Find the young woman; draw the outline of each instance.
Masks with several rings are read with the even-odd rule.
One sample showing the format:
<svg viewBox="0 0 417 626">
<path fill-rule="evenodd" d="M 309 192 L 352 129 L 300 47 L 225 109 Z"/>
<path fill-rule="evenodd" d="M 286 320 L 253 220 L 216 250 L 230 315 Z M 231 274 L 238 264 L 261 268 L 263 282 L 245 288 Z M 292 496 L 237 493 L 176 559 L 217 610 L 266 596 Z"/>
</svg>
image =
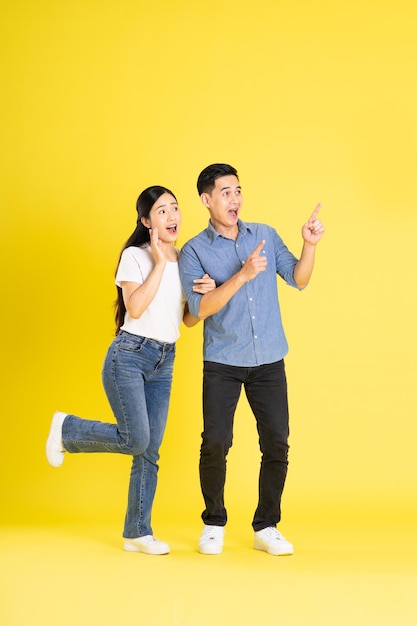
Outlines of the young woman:
<svg viewBox="0 0 417 626">
<path fill-rule="evenodd" d="M 109 348 L 104 363 L 102 374 L 104 388 L 118 425 L 89 420 L 60 412 L 54 414 L 46 446 L 47 460 L 54 468 L 62 465 L 65 452 L 114 452 L 133 456 L 123 537 L 125 550 L 153 554 L 167 554 L 170 546 L 154 538 L 151 523 L 151 514 L 157 482 L 159 451 L 165 429 L 170 397 L 175 348 L 181 321 L 190 327 L 199 321 L 189 313 L 181 287 L 178 268 L 178 251 L 174 244 L 178 236 L 181 224 L 181 215 L 176 198 L 168 188 L 153 185 L 142 192 L 137 201 L 137 227 L 122 249 L 116 274 L 117 296 L 116 307 L 116 336 Z M 205 275 L 196 280 L 196 291 L 203 294 L 215 287 L 214 281 Z"/>
</svg>

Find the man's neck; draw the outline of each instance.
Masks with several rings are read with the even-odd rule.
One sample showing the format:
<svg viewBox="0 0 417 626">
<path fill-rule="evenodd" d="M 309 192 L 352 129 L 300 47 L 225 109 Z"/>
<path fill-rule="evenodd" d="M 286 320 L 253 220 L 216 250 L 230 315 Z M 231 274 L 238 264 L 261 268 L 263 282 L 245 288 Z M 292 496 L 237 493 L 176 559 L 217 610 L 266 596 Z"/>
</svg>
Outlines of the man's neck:
<svg viewBox="0 0 417 626">
<path fill-rule="evenodd" d="M 234 225 L 229 226 L 225 226 L 220 224 L 213 224 L 210 219 L 211 224 L 218 234 L 226 238 L 232 239 L 232 240 L 236 241 L 239 233 L 239 228 L 237 223 Z"/>
</svg>

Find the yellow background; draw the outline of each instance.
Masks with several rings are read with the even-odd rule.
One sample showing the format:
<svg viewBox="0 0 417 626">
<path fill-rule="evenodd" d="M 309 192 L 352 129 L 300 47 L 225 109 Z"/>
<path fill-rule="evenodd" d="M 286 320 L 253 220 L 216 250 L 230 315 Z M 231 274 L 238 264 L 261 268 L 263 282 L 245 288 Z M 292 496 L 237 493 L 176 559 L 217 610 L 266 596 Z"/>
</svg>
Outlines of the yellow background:
<svg viewBox="0 0 417 626">
<path fill-rule="evenodd" d="M 101 365 L 113 332 L 114 271 L 120 249 L 135 225 L 135 199 L 144 186 L 163 183 L 176 192 L 184 217 L 179 245 L 206 225 L 208 216 L 197 195 L 194 183 L 201 168 L 214 161 L 230 162 L 238 169 L 244 193 L 243 220 L 270 222 L 297 255 L 301 247 L 300 227 L 319 200 L 327 233 L 320 245 L 314 277 L 308 289 L 301 294 L 280 284 L 281 301 L 290 350 L 287 360 L 292 428 L 289 475 L 283 505 L 285 524 L 308 519 L 376 520 L 380 528 L 388 520 L 416 520 L 416 359 L 415 262 L 417 169 L 416 4 L 410 0 L 348 2 L 316 1 L 198 2 L 79 0 L 68 2 L 15 0 L 2 8 L 1 193 L 2 343 L 2 435 L 1 439 L 2 523 L 30 525 L 72 521 L 114 521 L 122 530 L 130 459 L 115 455 L 68 455 L 61 470 L 52 470 L 45 461 L 44 446 L 52 412 L 58 410 L 107 421 L 112 417 L 101 387 Z M 163 446 L 155 521 L 198 520 L 202 509 L 197 469 L 201 427 L 201 327 L 181 330 L 169 422 Z M 253 419 L 243 396 L 236 417 L 235 441 L 228 464 L 227 501 L 230 519 L 249 527 L 255 505 L 259 456 Z"/>
</svg>

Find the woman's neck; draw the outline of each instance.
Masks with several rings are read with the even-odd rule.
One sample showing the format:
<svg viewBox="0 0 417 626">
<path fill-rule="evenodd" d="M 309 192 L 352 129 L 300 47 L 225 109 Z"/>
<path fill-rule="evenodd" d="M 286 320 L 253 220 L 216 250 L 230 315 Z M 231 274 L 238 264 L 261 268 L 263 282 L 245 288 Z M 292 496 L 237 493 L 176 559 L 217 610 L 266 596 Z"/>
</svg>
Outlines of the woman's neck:
<svg viewBox="0 0 417 626">
<path fill-rule="evenodd" d="M 163 251 L 166 258 L 169 262 L 176 262 L 178 259 L 178 252 L 174 245 L 175 244 L 168 243 L 164 244 L 163 242 L 162 247 Z"/>
</svg>

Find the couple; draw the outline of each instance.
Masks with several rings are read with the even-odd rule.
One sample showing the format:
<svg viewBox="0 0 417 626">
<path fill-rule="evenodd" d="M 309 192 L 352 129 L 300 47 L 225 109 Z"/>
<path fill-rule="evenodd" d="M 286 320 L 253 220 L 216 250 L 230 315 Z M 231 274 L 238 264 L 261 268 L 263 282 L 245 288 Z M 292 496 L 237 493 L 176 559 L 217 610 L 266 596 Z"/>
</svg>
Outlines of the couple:
<svg viewBox="0 0 417 626">
<path fill-rule="evenodd" d="M 118 295 L 116 303 L 116 336 L 108 350 L 102 370 L 103 385 L 118 424 L 87 420 L 60 412 L 54 414 L 46 446 L 47 461 L 56 468 L 63 464 L 65 452 L 113 452 L 133 456 L 123 537 L 125 550 L 157 555 L 169 553 L 169 545 L 153 537 L 151 515 L 157 480 L 159 452 L 167 420 L 176 342 L 182 320 L 189 327 L 204 319 L 203 429 L 200 460 L 200 481 L 205 504 L 199 550 L 202 554 L 221 554 L 227 515 L 224 500 L 227 454 L 232 444 L 233 420 L 242 385 L 256 420 L 262 457 L 259 478 L 259 500 L 253 519 L 254 547 L 273 555 L 293 554 L 293 547 L 276 528 L 281 516 L 280 505 L 288 466 L 288 407 L 284 357 L 288 350 L 279 308 L 276 273 L 291 286 L 302 289 L 308 284 L 314 265 L 315 247 L 325 231 L 318 217 L 319 204 L 302 228 L 303 247 L 299 260 L 292 254 L 272 227 L 263 224 L 242 222 L 239 217 L 243 199 L 237 170 L 228 164 L 212 164 L 200 173 L 197 183 L 198 193 L 210 216 L 208 227 L 185 244 L 180 253 L 175 246 L 181 224 L 181 216 L 176 197 L 165 187 L 155 186 L 144 189 L 137 201 L 137 226 L 122 250 L 115 278 Z"/>
</svg>

